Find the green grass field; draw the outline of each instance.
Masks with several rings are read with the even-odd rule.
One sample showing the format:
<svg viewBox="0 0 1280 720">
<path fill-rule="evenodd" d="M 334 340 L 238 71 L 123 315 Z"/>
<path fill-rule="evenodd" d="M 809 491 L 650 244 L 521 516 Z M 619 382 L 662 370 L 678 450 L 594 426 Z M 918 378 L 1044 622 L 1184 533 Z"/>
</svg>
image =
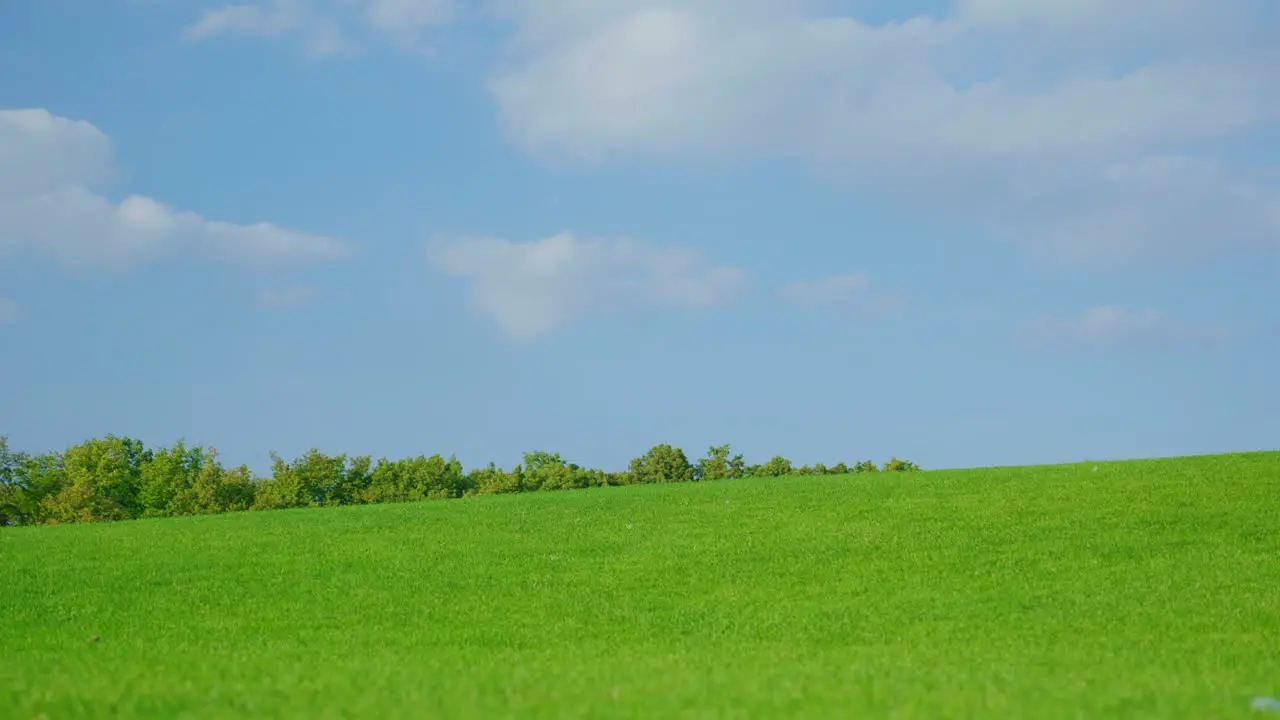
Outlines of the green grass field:
<svg viewBox="0 0 1280 720">
<path fill-rule="evenodd" d="M 1248 718 L 1253 697 L 1280 695 L 1280 452 L 1048 467 L 757 480 L 617 488 L 392 505 L 0 530 L 0 717 L 310 718 L 681 717 L 1072 717 Z"/>
</svg>

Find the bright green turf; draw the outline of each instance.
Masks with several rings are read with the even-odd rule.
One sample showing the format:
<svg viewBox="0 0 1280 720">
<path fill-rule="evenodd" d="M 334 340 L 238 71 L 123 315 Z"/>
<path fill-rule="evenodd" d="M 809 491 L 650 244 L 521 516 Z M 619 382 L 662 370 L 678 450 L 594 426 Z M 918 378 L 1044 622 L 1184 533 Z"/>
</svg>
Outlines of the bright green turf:
<svg viewBox="0 0 1280 720">
<path fill-rule="evenodd" d="M 683 717 L 1249 717 L 1252 698 L 1280 694 L 1280 452 L 1187 459 L 1069 466 L 647 486 L 385 506 L 237 514 L 202 518 L 0 530 L 0 717 L 294 717 L 298 718 Z"/>
</svg>

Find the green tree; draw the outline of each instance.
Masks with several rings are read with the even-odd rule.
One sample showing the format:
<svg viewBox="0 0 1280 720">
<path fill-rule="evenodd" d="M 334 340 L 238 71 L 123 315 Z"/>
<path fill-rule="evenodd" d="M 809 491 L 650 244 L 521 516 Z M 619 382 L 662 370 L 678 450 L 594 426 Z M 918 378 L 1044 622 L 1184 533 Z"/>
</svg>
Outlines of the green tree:
<svg viewBox="0 0 1280 720">
<path fill-rule="evenodd" d="M 686 482 L 695 480 L 696 470 L 683 451 L 668 444 L 661 444 L 650 449 L 644 456 L 633 459 L 630 465 L 630 473 L 634 482 L 642 484 L 653 483 Z"/>
<path fill-rule="evenodd" d="M 888 472 L 908 472 L 919 471 L 920 467 L 914 463 L 894 457 L 883 466 L 883 471 Z"/>
<path fill-rule="evenodd" d="M 745 463 L 741 454 L 731 455 L 731 447 L 728 443 L 721 446 L 713 446 L 708 449 L 707 457 L 700 459 L 697 464 L 695 476 L 699 480 L 711 480 L 738 479 L 747 476 Z"/>
<path fill-rule="evenodd" d="M 408 492 L 404 481 L 403 462 L 379 458 L 371 473 L 369 486 L 362 492 L 361 498 L 364 503 L 392 503 L 405 502 L 409 500 Z"/>
<path fill-rule="evenodd" d="M 599 477 L 603 484 L 602 486 L 622 486 L 634 484 L 634 479 L 629 471 L 608 472 L 601 470 L 595 472 L 599 473 Z"/>
<path fill-rule="evenodd" d="M 762 465 L 748 465 L 726 445 L 709 447 L 707 455 L 692 466 L 682 450 L 664 443 L 633 460 L 625 472 L 606 472 L 565 462 L 559 454 L 542 451 L 525 453 L 523 463 L 506 472 L 494 464 L 466 472 L 456 457 L 426 456 L 392 461 L 382 458 L 374 465 L 368 456 L 326 455 L 315 449 L 288 463 L 272 452 L 272 473 L 267 479 L 255 478 L 246 466 L 226 470 L 218 461 L 217 451 L 179 441 L 173 447 L 149 451 L 138 440 L 108 436 L 53 453 L 31 456 L 10 450 L 7 437 L 0 437 L 0 526 L 49 522 L 96 522 L 148 516 L 208 514 L 243 510 L 390 502 L 467 497 L 476 495 L 699 480 L 718 480 L 753 476 L 818 475 L 852 472 L 918 472 L 917 464 L 894 457 L 881 468 L 871 461 L 859 462 L 851 469 L 842 462 L 829 468 L 821 463 L 797 468 L 781 455 Z"/>
<path fill-rule="evenodd" d="M 760 467 L 758 473 L 760 477 L 780 477 L 793 474 L 793 467 L 791 461 L 781 456 L 776 456 Z"/>
<path fill-rule="evenodd" d="M 272 451 L 272 476 L 259 482 L 254 497 L 253 510 L 269 510 L 302 507 L 312 503 L 299 475 L 293 472 L 292 466 Z"/>
<path fill-rule="evenodd" d="M 7 436 L 0 436 L 0 526 L 25 524 L 26 518 L 23 508 L 26 498 L 22 469 L 28 458 L 24 453 L 10 451 Z"/>
<path fill-rule="evenodd" d="M 140 517 L 142 510 L 140 498 L 141 472 L 143 465 L 151 459 L 141 442 L 130 438 L 119 438 L 110 435 L 105 438 L 92 440 L 68 449 L 62 457 L 66 485 L 56 494 L 44 498 L 42 504 L 47 512 L 47 520 L 60 523 L 112 521 Z"/>
<path fill-rule="evenodd" d="M 175 511 L 174 502 L 175 498 L 190 489 L 208 460 L 202 447 L 187 447 L 183 440 L 179 440 L 173 448 L 163 448 L 154 452 L 149 460 L 140 468 L 140 480 L 139 499 L 143 517 L 150 517 L 189 514 Z"/>
<path fill-rule="evenodd" d="M 61 452 L 50 452 L 38 455 L 24 456 L 20 462 L 16 471 L 16 494 L 18 517 L 17 524 L 39 524 L 49 521 L 49 512 L 45 501 L 63 490 L 67 483 Z"/>
<path fill-rule="evenodd" d="M 504 471 L 491 462 L 486 468 L 478 468 L 471 471 L 467 477 L 468 485 L 481 495 L 488 495 L 514 493 L 521 492 L 523 471 L 518 464 L 511 473 Z"/>
<path fill-rule="evenodd" d="M 544 490 L 559 490 L 582 489 L 602 480 L 593 478 L 592 473 L 575 464 L 564 463 L 559 453 L 551 453 L 539 451 L 524 454 L 524 487 L 525 491 Z"/>
<path fill-rule="evenodd" d="M 254 504 L 257 486 L 248 467 L 243 466 L 230 470 L 224 468 L 217 460 L 217 450 L 211 449 L 202 453 L 202 460 L 197 471 L 186 486 L 173 495 L 169 507 L 169 515 L 200 515 L 249 510 Z"/>
<path fill-rule="evenodd" d="M 430 457 L 420 456 L 409 461 L 403 467 L 404 486 L 408 500 L 441 499 L 460 497 L 467 487 L 466 477 L 461 463 L 455 458 L 446 459 L 441 455 L 437 454 Z"/>
<path fill-rule="evenodd" d="M 255 501 L 256 492 L 259 483 L 248 466 L 243 464 L 235 468 L 227 470 L 220 470 L 219 482 L 215 495 L 219 512 L 232 512 L 245 511 L 251 509 Z M 198 481 L 197 487 L 203 487 Z"/>
<path fill-rule="evenodd" d="M 351 500 L 348 484 L 347 455 L 329 456 L 313 448 L 289 465 L 289 472 L 296 478 L 305 505 L 318 506 L 347 504 Z"/>
<path fill-rule="evenodd" d="M 364 490 L 370 485 L 372 477 L 370 456 L 343 456 L 338 457 L 334 466 L 336 471 L 333 483 L 326 486 L 325 505 L 340 505 L 361 504 Z"/>
</svg>

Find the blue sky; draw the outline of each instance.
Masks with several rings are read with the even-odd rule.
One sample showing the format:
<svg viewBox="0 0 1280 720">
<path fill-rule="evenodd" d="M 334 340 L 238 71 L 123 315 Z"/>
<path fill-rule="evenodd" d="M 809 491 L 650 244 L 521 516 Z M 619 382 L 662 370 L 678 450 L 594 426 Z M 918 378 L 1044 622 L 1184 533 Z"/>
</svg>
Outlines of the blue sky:
<svg viewBox="0 0 1280 720">
<path fill-rule="evenodd" d="M 390 457 L 453 452 L 466 464 L 515 464 L 524 450 L 551 449 L 578 463 L 617 469 L 652 445 L 669 441 L 694 456 L 726 441 L 758 463 L 779 452 L 800 463 L 907 457 L 929 468 L 1013 464 L 1275 448 L 1280 434 L 1280 38 L 1280 9 L 1261 0 L 855 2 L 570 0 L 277 0 L 234 6 L 176 0 L 44 1 L 0 6 L 0 431 L 21 449 L 44 450 L 115 432 L 163 445 L 180 438 L 217 447 L 226 461 L 265 469 L 271 449 L 291 458 L 310 448 Z"/>
</svg>

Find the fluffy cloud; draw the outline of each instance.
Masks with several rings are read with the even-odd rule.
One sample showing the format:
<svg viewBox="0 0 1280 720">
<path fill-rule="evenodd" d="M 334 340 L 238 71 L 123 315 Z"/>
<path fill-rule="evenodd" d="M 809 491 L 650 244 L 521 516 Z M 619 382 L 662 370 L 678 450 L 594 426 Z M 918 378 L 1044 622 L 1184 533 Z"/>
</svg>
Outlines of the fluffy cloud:
<svg viewBox="0 0 1280 720">
<path fill-rule="evenodd" d="M 111 178 L 111 148 L 107 137 L 91 124 L 56 116 L 43 109 L 0 110 L 0 251 L 31 247 L 51 253 L 69 265 L 93 264 L 124 268 L 184 245 L 232 262 L 259 266 L 330 260 L 340 255 L 344 248 L 335 240 L 266 224 L 240 225 L 207 219 L 195 213 L 175 209 L 147 196 L 131 195 L 116 203 L 93 189 Z"/>
<path fill-rule="evenodd" d="M 467 19 L 485 16 L 510 32 L 488 84 L 511 141 L 530 153 L 589 165 L 630 158 L 686 162 L 732 155 L 798 158 L 857 183 L 869 183 L 1069 259 L 1084 262 L 1187 258 L 1235 245 L 1280 245 L 1280 185 L 1250 173 L 1239 159 L 1247 142 L 1280 123 L 1280 21 L 1261 0 L 949 0 L 936 11 L 887 21 L 866 19 L 904 6 L 882 2 L 843 4 L 827 0 L 484 0 Z M 453 1 L 437 0 L 265 0 L 258 11 L 237 10 L 237 22 L 221 21 L 226 29 L 252 24 L 276 32 L 286 11 L 397 37 L 464 16 Z"/>
<path fill-rule="evenodd" d="M 1196 327 L 1175 321 L 1154 310 L 1133 310 L 1112 306 L 1100 306 L 1092 309 L 1079 318 L 1070 320 L 1049 317 L 1043 318 L 1030 329 L 1030 336 L 1039 341 L 1064 342 L 1092 345 L 1113 345 L 1137 343 L 1148 344 L 1201 344 L 1217 342 L 1226 339 L 1230 333 L 1223 327 Z"/>
<path fill-rule="evenodd" d="M 16 319 L 18 312 L 18 306 L 16 302 L 6 297 L 0 296 L 0 325 L 8 324 L 12 322 Z"/>
<path fill-rule="evenodd" d="M 519 54 L 492 84 L 515 138 L 528 147 L 590 157 L 652 151 L 703 152 L 720 144 L 753 151 L 780 151 L 824 157 L 831 153 L 868 172 L 925 176 L 940 162 L 1064 160 L 1083 152 L 1097 160 L 1129 148 L 1142 152 L 1164 143 L 1212 137 L 1277 118 L 1280 102 L 1276 70 L 1249 57 L 1171 53 L 1126 72 L 1102 72 L 1109 61 L 1090 57 L 1060 59 L 1077 71 L 1037 72 L 1032 49 L 1007 60 L 990 48 L 1013 36 L 1039 41 L 1037 28 L 1056 38 L 1058 29 L 1091 28 L 1090 35 L 1135 35 L 1171 16 L 1186 17 L 1186 25 L 1220 27 L 1223 4 L 1139 1 L 1144 12 L 1125 12 L 1115 4 L 970 0 L 949 18 L 922 16 L 896 23 L 872 26 L 846 16 L 822 16 L 804 9 L 814 4 L 748 0 L 741 5 L 715 0 L 693 0 L 679 5 L 619 0 L 581 14 L 576 0 L 532 0 L 513 4 Z M 923 165 L 905 166 L 904 159 L 926 160 Z"/>
<path fill-rule="evenodd" d="M 471 301 L 476 310 L 492 317 L 507 338 L 521 343 L 540 339 L 582 315 L 632 308 L 711 308 L 731 300 L 742 288 L 746 277 L 739 268 L 708 266 L 696 252 L 676 247 L 656 247 L 629 240 L 580 240 L 568 232 L 524 244 L 484 237 L 430 245 L 429 258 L 439 271 L 471 281 Z"/>
<path fill-rule="evenodd" d="M 510 55 L 490 85 L 512 139 L 528 151 L 593 163 L 626 156 L 684 159 L 727 154 L 788 155 L 984 219 L 999 228 L 1081 260 L 1133 258 L 1204 250 L 1226 237 L 1245 243 L 1280 243 L 1276 221 L 1280 192 L 1212 154 L 1214 148 L 1280 121 L 1280 53 L 1266 42 L 1278 29 L 1250 0 L 1204 3 L 1191 0 L 1138 0 L 1134 2 L 959 0 L 949 14 L 878 24 L 819 12 L 822 2 L 694 0 L 678 4 L 624 0 L 583 5 L 575 0 L 513 0 L 502 5 L 517 29 Z M 1194 193 L 1195 204 L 1177 206 Z"/>
</svg>

